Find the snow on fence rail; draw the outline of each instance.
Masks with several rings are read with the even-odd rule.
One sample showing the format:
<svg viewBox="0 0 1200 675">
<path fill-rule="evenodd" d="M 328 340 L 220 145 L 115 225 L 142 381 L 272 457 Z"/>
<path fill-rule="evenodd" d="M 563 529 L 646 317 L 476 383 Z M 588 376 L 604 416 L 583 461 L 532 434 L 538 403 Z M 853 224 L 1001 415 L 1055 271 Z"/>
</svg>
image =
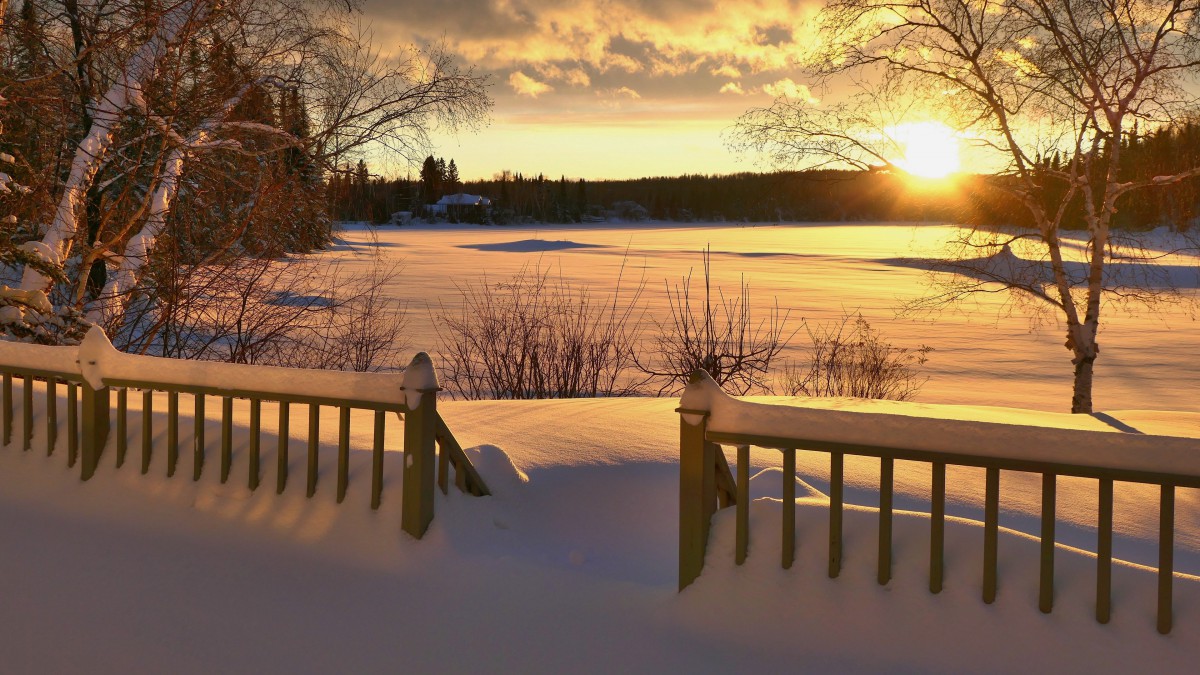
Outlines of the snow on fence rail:
<svg viewBox="0 0 1200 675">
<path fill-rule="evenodd" d="M 117 352 L 100 328 L 92 328 L 78 348 L 0 342 L 2 445 L 13 442 L 16 401 L 13 379 L 21 379 L 21 448 L 31 450 L 34 433 L 34 381 L 45 381 L 45 422 L 47 454 L 53 455 L 59 434 L 57 385 L 67 386 L 67 462 L 71 468 L 79 461 L 84 482 L 94 475 L 115 422 L 115 466 L 123 467 L 128 451 L 128 398 L 131 388 L 142 392 L 141 473 L 148 473 L 154 448 L 153 393 L 166 392 L 168 402 L 166 443 L 167 475 L 173 478 L 179 462 L 179 394 L 192 395 L 195 419 L 192 442 L 192 479 L 198 481 L 206 464 L 209 447 L 204 432 L 207 396 L 221 398 L 219 470 L 222 484 L 228 480 L 232 461 L 233 399 L 249 400 L 250 418 L 248 488 L 253 491 L 260 486 L 261 405 L 264 401 L 278 403 L 277 493 L 283 493 L 288 479 L 288 445 L 291 405 L 308 405 L 307 497 L 314 496 L 318 481 L 320 407 L 327 406 L 339 409 L 339 425 L 336 486 L 338 503 L 343 501 L 348 487 L 350 420 L 351 409 L 374 411 L 371 508 L 380 507 L 383 484 L 384 444 L 387 412 L 403 418 L 402 529 L 420 539 L 432 520 L 434 482 L 445 494 L 453 467 L 458 489 L 480 497 L 490 492 L 436 409 L 436 391 L 440 391 L 430 358 L 419 352 L 403 373 L 354 373 L 177 360 Z M 116 409 L 110 404 L 115 391 Z"/>
<path fill-rule="evenodd" d="M 783 504 L 795 503 L 796 449 L 830 454 L 829 577 L 836 578 L 841 570 L 844 456 L 880 457 L 878 583 L 887 584 L 891 577 L 894 460 L 930 462 L 932 471 L 929 586 L 933 594 L 942 591 L 945 518 L 946 465 L 985 468 L 983 601 L 990 604 L 996 597 L 1000 470 L 1042 474 L 1039 592 L 1039 609 L 1048 614 L 1053 605 L 1056 481 L 1057 475 L 1099 479 L 1096 619 L 1107 624 L 1111 614 L 1113 480 L 1159 485 L 1160 508 L 1157 629 L 1164 634 L 1171 632 L 1175 487 L 1200 488 L 1200 443 L 1198 439 L 930 416 L 926 405 L 919 416 L 805 408 L 740 401 L 725 394 L 705 371 L 693 375 L 680 401 L 680 494 L 679 589 L 689 586 L 702 573 L 712 515 L 720 508 L 735 506 L 735 562 L 745 562 L 749 536 L 749 446 L 778 449 L 783 453 Z M 795 507 L 782 509 L 782 566 L 789 569 L 795 557 Z M 720 446 L 736 446 L 736 480 Z"/>
</svg>

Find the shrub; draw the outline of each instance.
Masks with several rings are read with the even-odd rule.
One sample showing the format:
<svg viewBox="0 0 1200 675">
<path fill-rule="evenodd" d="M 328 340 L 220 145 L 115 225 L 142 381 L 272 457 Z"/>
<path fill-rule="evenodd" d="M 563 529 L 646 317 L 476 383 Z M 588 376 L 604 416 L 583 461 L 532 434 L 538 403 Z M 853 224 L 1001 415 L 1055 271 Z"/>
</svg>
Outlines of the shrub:
<svg viewBox="0 0 1200 675">
<path fill-rule="evenodd" d="M 452 394 L 469 399 L 542 399 L 632 395 L 639 392 L 641 383 L 631 376 L 639 321 L 635 311 L 643 286 L 639 285 L 629 298 L 622 300 L 620 277 L 613 295 L 602 298 L 594 297 L 587 287 L 573 285 L 560 278 L 552 281 L 548 270 L 524 268 L 505 283 L 490 284 L 484 280 L 458 287 L 462 303 L 457 313 L 443 308 L 436 318 L 441 346 L 443 382 Z"/>
<path fill-rule="evenodd" d="M 660 382 L 659 395 L 682 390 L 692 372 L 704 368 L 719 385 L 742 396 L 755 390 L 769 391 L 768 379 L 772 362 L 789 343 L 796 331 L 785 333 L 788 312 L 781 312 L 776 301 L 765 318 L 757 321 L 752 318 L 750 288 L 743 276 L 739 295 L 728 299 L 719 286 L 713 295 L 711 280 L 711 252 L 707 248 L 703 254 L 704 282 L 704 297 L 699 307 L 694 307 L 691 289 L 691 272 L 672 290 L 668 285 L 667 292 L 671 314 L 667 321 L 655 321 L 658 332 L 654 339 L 654 361 L 639 361 L 638 366 L 644 373 Z"/>
<path fill-rule="evenodd" d="M 914 397 L 928 378 L 920 376 L 920 370 L 926 363 L 932 348 L 923 345 L 915 349 L 894 346 L 880 336 L 860 313 L 844 315 L 840 320 L 807 328 L 813 346 L 808 366 L 793 364 L 783 370 L 780 384 L 784 395 L 839 396 L 878 399 L 908 400 Z"/>
</svg>

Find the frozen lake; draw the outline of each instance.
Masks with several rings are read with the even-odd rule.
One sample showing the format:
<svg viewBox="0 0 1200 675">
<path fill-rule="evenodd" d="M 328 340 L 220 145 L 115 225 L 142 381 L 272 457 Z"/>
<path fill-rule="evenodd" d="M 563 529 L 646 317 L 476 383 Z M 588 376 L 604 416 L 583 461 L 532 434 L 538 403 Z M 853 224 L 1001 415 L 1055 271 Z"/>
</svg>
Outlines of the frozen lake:
<svg viewBox="0 0 1200 675">
<path fill-rule="evenodd" d="M 1070 408 L 1071 356 L 1063 346 L 1063 328 L 1052 314 L 1039 323 L 1006 304 L 1003 294 L 981 296 L 962 309 L 948 309 L 934 316 L 902 317 L 896 313 L 903 305 L 928 293 L 928 273 L 895 263 L 897 257 L 934 257 L 957 228 L 950 225 L 881 223 L 762 225 L 699 224 L 503 227 L 448 225 L 409 227 L 347 225 L 325 257 L 337 260 L 350 272 L 366 271 L 375 250 L 404 266 L 391 294 L 408 303 L 411 347 L 436 352 L 438 343 L 434 317 L 441 303 L 454 308 L 460 299 L 455 284 L 504 281 L 525 266 L 548 268 L 569 282 L 587 285 L 597 296 L 612 293 L 624 265 L 623 293 L 631 293 L 641 279 L 646 283 L 641 302 L 652 316 L 668 315 L 666 283 L 675 284 L 692 268 L 702 281 L 701 249 L 711 244 L 714 284 L 736 295 L 740 276 L 748 279 L 757 316 L 764 316 L 774 298 L 789 314 L 792 327 L 837 319 L 846 311 L 859 311 L 892 345 L 934 347 L 926 371 L 930 378 L 916 399 L 927 402 L 1012 406 L 1064 412 Z M 1096 410 L 1152 409 L 1200 411 L 1200 384 L 1194 364 L 1200 349 L 1200 333 L 1191 302 L 1135 312 L 1105 307 L 1094 396 Z M 802 328 L 786 356 L 804 360 L 809 343 Z M 1183 293 L 1192 302 L 1197 296 L 1194 280 Z"/>
</svg>

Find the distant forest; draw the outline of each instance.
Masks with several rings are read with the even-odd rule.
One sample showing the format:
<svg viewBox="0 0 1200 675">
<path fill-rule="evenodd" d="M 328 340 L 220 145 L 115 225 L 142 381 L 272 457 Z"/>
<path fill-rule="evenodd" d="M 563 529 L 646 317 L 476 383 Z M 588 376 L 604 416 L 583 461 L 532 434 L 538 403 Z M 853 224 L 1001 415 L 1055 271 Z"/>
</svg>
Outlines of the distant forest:
<svg viewBox="0 0 1200 675">
<path fill-rule="evenodd" d="M 505 171 L 489 180 L 460 182 L 456 163 L 428 157 L 418 178 L 389 180 L 373 177 L 364 162 L 331 178 L 330 195 L 334 219 L 387 222 L 395 211 L 409 211 L 417 217 L 431 217 L 428 207 L 446 195 L 464 192 L 492 199 L 491 209 L 452 213 L 452 219 L 501 225 L 531 223 L 579 223 L 621 220 L 764 222 L 785 221 L 944 221 L 983 225 L 1030 225 L 1026 208 L 1002 188 L 1005 177 L 969 174 L 945 183 L 931 182 L 883 171 L 818 171 L 705 175 L 593 181 L 549 178 Z M 1171 174 L 1200 163 L 1200 124 L 1191 122 L 1123 141 L 1122 181 Z M 1128 229 L 1144 229 L 1167 225 L 1184 231 L 1200 223 L 1200 185 L 1194 179 L 1152 190 L 1128 194 L 1118 202 L 1117 225 Z M 1062 168 L 1069 159 L 1058 153 L 1038 160 L 1034 172 Z M 1065 222 L 1069 225 L 1082 222 L 1083 199 L 1077 198 Z"/>
</svg>

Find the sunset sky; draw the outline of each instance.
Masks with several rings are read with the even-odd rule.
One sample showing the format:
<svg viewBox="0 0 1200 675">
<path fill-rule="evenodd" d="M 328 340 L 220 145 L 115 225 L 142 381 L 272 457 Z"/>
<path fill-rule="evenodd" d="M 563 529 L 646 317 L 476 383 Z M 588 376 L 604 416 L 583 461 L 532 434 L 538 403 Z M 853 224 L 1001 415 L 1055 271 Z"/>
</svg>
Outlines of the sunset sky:
<svg viewBox="0 0 1200 675">
<path fill-rule="evenodd" d="M 491 124 L 477 132 L 435 137 L 438 155 L 455 159 L 463 178 L 489 177 L 502 170 L 590 179 L 729 172 L 763 169 L 750 158 L 738 156 L 726 149 L 721 135 L 746 108 L 769 104 L 776 94 L 809 97 L 794 65 L 806 41 L 802 27 L 814 3 L 797 0 L 565 0 L 550 2 L 523 0 L 366 0 L 365 16 L 381 49 L 404 43 L 424 44 L 444 38 L 454 52 L 492 77 L 495 105 Z"/>
</svg>

